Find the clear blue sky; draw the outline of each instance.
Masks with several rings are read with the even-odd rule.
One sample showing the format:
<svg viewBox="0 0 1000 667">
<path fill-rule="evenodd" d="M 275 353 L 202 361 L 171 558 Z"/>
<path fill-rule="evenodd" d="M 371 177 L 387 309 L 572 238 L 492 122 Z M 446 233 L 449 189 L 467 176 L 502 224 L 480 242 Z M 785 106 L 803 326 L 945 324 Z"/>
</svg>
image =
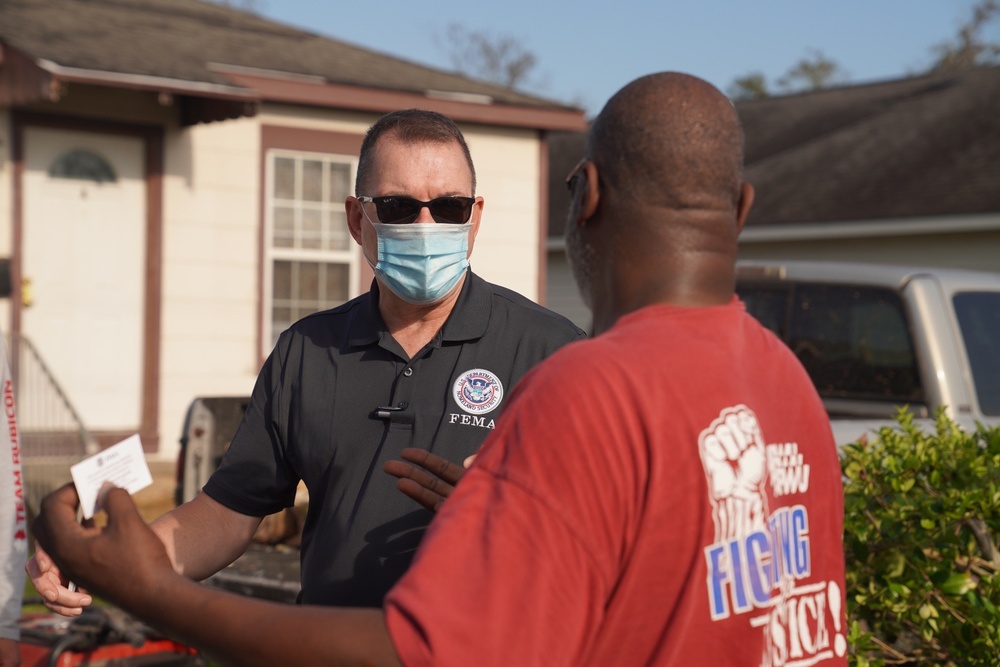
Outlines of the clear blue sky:
<svg viewBox="0 0 1000 667">
<path fill-rule="evenodd" d="M 268 17 L 322 34 L 434 67 L 453 70 L 444 40 L 446 26 L 454 21 L 499 36 L 512 36 L 539 58 L 530 92 L 557 100 L 580 104 L 591 114 L 596 113 L 607 98 L 632 78 L 655 71 L 678 70 L 698 75 L 725 91 L 735 77 L 761 71 L 772 84 L 798 61 L 818 51 L 841 66 L 849 82 L 858 83 L 902 77 L 925 69 L 932 60 L 932 46 L 955 37 L 961 24 L 970 20 L 976 0 L 687 0 L 596 1 L 498 0 L 479 2 L 472 0 L 383 0 L 379 2 L 337 2 L 329 0 L 256 0 L 257 11 Z M 1000 43 L 999 16 L 988 24 L 981 36 Z"/>
</svg>

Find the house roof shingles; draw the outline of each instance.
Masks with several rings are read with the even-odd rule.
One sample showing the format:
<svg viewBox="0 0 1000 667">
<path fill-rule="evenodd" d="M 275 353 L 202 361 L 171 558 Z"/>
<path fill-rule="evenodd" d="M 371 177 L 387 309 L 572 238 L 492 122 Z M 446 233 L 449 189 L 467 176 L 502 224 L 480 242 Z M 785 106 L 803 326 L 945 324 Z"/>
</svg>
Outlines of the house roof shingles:
<svg viewBox="0 0 1000 667">
<path fill-rule="evenodd" d="M 747 136 L 745 179 L 756 187 L 757 196 L 747 224 L 809 223 L 940 216 L 1000 212 L 1000 67 L 974 69 L 955 74 L 917 77 L 868 85 L 844 87 L 792 96 L 737 103 Z"/>
<path fill-rule="evenodd" d="M 489 96 L 496 103 L 546 108 L 569 109 L 566 105 L 393 57 L 376 51 L 308 32 L 225 6 L 194 0 L 0 0 L 0 41 L 38 60 L 48 60 L 64 67 L 232 86 L 225 74 L 210 67 L 213 63 L 316 76 L 334 83 L 422 94 L 429 90 L 447 91 Z"/>
<path fill-rule="evenodd" d="M 984 67 L 951 74 L 930 75 L 736 103 L 746 134 L 745 180 L 753 184 L 757 194 L 747 222 L 750 227 L 898 219 L 1000 213 L 1000 67 Z M 566 168 L 584 153 L 585 134 L 561 133 L 551 139 L 550 237 L 561 237 L 567 199 L 559 190 Z"/>
</svg>

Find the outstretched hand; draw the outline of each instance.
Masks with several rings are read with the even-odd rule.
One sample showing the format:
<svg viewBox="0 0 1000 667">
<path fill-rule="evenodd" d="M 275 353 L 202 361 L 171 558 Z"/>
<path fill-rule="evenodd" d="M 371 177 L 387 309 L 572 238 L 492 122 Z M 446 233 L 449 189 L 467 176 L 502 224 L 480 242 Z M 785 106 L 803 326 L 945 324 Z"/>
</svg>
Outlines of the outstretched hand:
<svg viewBox="0 0 1000 667">
<path fill-rule="evenodd" d="M 69 579 L 63 576 L 60 570 L 52 559 L 41 546 L 36 544 L 35 554 L 26 562 L 25 570 L 34 587 L 41 597 L 46 607 L 58 614 L 71 617 L 80 615 L 85 607 L 92 603 L 92 597 L 81 589 L 71 590 Z"/>
<path fill-rule="evenodd" d="M 107 511 L 107 526 L 102 528 L 77 523 L 78 496 L 73 484 L 68 484 L 48 495 L 42 502 L 40 512 L 33 524 L 33 532 L 38 542 L 56 564 L 63 575 L 118 604 L 142 600 L 165 573 L 174 574 L 171 563 L 162 543 L 140 516 L 128 492 L 119 488 L 112 488 L 103 493 L 99 504 Z"/>
<path fill-rule="evenodd" d="M 385 472 L 398 478 L 396 485 L 399 490 L 428 509 L 436 512 L 444 501 L 448 498 L 465 472 L 465 468 L 448 460 L 424 450 L 416 448 L 406 448 L 401 451 L 402 461 L 395 460 L 389 461 L 383 466 Z M 466 467 L 470 464 L 472 457 L 466 460 Z"/>
</svg>

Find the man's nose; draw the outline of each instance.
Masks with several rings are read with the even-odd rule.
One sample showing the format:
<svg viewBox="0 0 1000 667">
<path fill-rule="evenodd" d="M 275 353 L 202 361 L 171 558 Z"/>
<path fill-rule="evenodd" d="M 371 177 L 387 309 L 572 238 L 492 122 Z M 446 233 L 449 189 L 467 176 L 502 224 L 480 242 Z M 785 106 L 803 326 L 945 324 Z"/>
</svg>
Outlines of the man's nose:
<svg viewBox="0 0 1000 667">
<path fill-rule="evenodd" d="M 436 224 L 436 222 L 433 218 L 431 214 L 430 210 L 426 205 L 420 208 L 417 218 L 414 221 L 414 223 L 431 223 Z"/>
</svg>

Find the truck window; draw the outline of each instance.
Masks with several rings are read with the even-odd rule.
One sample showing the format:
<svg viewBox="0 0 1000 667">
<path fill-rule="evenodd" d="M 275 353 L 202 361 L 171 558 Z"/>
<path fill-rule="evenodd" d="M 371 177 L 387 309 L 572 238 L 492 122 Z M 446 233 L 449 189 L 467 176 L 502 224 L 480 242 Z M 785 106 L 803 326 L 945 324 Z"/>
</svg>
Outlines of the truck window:
<svg viewBox="0 0 1000 667">
<path fill-rule="evenodd" d="M 922 405 L 925 401 L 905 312 L 899 296 L 891 290 L 877 287 L 800 283 L 786 283 L 781 287 L 750 282 L 738 285 L 737 289 L 749 312 L 782 338 L 795 353 L 809 374 L 822 399 L 883 401 L 888 405 Z"/>
<path fill-rule="evenodd" d="M 811 284 L 796 285 L 788 332 L 788 342 L 810 374 L 821 396 L 841 399 L 882 400 L 898 403 L 924 402 L 905 314 L 899 297 L 891 290 L 869 287 Z"/>
<path fill-rule="evenodd" d="M 740 285 L 738 289 L 741 299 L 744 303 L 748 312 L 752 315 L 766 327 L 784 340 L 787 327 L 787 321 L 790 290 L 786 287 L 772 287 L 757 285 Z"/>
<path fill-rule="evenodd" d="M 973 377 L 978 401 L 983 414 L 989 416 L 1000 416 L 1000 327 L 1000 293 L 992 292 L 966 292 L 957 294 L 952 298 Z"/>
</svg>

